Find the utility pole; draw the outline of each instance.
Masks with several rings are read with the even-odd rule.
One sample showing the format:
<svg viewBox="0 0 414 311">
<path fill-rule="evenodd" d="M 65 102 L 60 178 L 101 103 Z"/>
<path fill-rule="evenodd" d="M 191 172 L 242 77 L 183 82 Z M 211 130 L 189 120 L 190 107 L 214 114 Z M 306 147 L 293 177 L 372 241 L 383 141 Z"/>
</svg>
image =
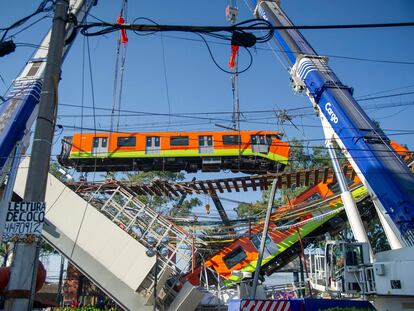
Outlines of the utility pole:
<svg viewBox="0 0 414 311">
<path fill-rule="evenodd" d="M 29 168 L 24 197 L 24 202 L 44 202 L 49 168 L 49 164 L 57 110 L 57 91 L 60 74 L 62 58 L 62 54 L 65 42 L 65 29 L 68 17 L 69 0 L 57 0 L 55 6 L 55 11 L 51 35 L 50 46 L 46 66 L 43 86 L 40 99 L 39 110 L 36 125 Z M 15 243 L 14 258 L 11 269 L 11 273 L 6 295 L 5 310 L 17 311 L 32 310 L 35 291 L 35 286 L 37 275 L 38 261 L 39 251 L 37 241 L 30 243 Z"/>
</svg>

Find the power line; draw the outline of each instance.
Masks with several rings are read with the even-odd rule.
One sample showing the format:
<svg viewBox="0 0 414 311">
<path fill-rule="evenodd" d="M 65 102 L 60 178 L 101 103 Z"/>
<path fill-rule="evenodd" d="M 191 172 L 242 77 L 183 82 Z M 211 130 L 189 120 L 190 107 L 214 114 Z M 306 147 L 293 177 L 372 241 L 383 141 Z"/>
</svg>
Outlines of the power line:
<svg viewBox="0 0 414 311">
<path fill-rule="evenodd" d="M 0 28 L 0 31 L 4 31 L 4 32 L 0 40 L 0 43 L 4 41 L 8 32 L 13 29 L 22 25 L 27 21 L 34 16 L 43 12 L 48 12 L 52 10 L 53 8 L 53 1 L 49 0 L 43 0 L 35 11 L 31 14 L 18 20 L 11 25 L 5 28 Z M 52 4 L 49 7 L 48 4 Z"/>
<path fill-rule="evenodd" d="M 180 117 L 186 118 L 190 117 L 197 119 L 199 115 L 205 116 L 206 115 L 230 115 L 233 113 L 229 111 L 219 111 L 197 112 L 166 113 L 155 113 L 143 111 L 117 109 L 116 112 L 123 113 L 127 113 L 120 116 L 134 116 L 132 117 L 140 116 L 142 117 L 149 116 Z M 284 112 L 304 110 L 314 110 L 310 105 L 306 106 L 284 109 L 248 110 L 239 112 L 244 115 L 253 114 L 266 114 L 278 112 Z M 374 110 L 393 108 L 401 106 L 414 106 L 414 101 L 408 101 L 410 102 L 394 103 L 388 103 L 367 105 L 362 107 L 367 110 L 376 109 Z M 314 115 L 313 111 L 312 113 L 293 114 L 292 117 L 309 116 Z M 63 118 L 68 117 L 77 117 L 77 114 L 60 114 L 59 117 Z M 81 105 L 71 104 L 59 104 L 62 106 L 81 108 Z M 96 110 L 105 111 L 112 111 L 112 109 L 101 107 L 95 107 Z M 104 117 L 111 116 L 111 114 L 95 114 L 96 117 Z M 204 117 L 200 118 L 205 119 L 228 121 L 227 119 L 219 119 Z M 83 108 L 92 109 L 92 106 L 83 106 Z M 398 96 L 402 94 L 392 94 L 392 96 Z M 90 117 L 93 115 L 85 115 L 85 117 Z M 268 119 L 273 119 L 276 117 L 273 116 Z"/>
<path fill-rule="evenodd" d="M 387 93 L 392 91 L 404 89 L 410 88 L 414 87 L 414 84 L 410 84 L 410 85 L 403 86 L 395 88 L 385 90 L 377 91 L 372 93 L 364 94 L 366 95 L 361 95 L 357 98 L 363 98 L 379 94 Z"/>
<path fill-rule="evenodd" d="M 360 57 L 356 57 L 343 55 L 328 54 L 324 53 L 319 54 L 332 58 L 351 60 L 360 61 L 372 62 L 381 63 L 398 64 L 405 65 L 414 65 L 414 62 L 406 61 L 401 61 L 382 59 L 376 59 Z M 172 35 L 164 35 L 164 37 L 181 40 L 187 41 L 198 42 L 202 42 L 204 41 L 194 38 L 188 38 Z M 277 48 L 255 47 L 255 50 L 269 51 L 273 51 L 279 53 L 291 53 L 291 52 Z M 228 43 L 216 41 L 206 40 L 209 44 L 214 44 L 219 45 L 228 46 Z"/>
<path fill-rule="evenodd" d="M 110 33 L 122 29 L 131 30 L 135 32 L 152 33 L 161 31 L 168 32 L 194 32 L 206 34 L 209 34 L 217 38 L 223 39 L 225 38 L 217 33 L 223 32 L 246 31 L 260 31 L 267 30 L 271 32 L 264 36 L 259 37 L 261 42 L 265 42 L 271 39 L 274 30 L 287 30 L 291 29 L 302 30 L 306 29 L 310 30 L 321 29 L 345 29 L 368 28 L 385 28 L 406 27 L 410 27 L 414 26 L 414 22 L 375 23 L 363 24 L 352 24 L 342 25 L 338 24 L 324 25 L 305 25 L 275 26 L 263 19 L 251 19 L 229 26 L 198 26 L 176 25 L 161 25 L 151 21 L 154 24 L 116 24 L 105 22 L 99 22 L 77 25 L 83 35 L 90 36 L 97 36 Z M 101 30 L 92 31 L 93 28 L 101 28 Z"/>
<path fill-rule="evenodd" d="M 393 94 L 370 97 L 367 97 L 360 99 L 357 98 L 357 101 L 362 102 L 360 101 L 365 101 L 377 99 L 387 98 L 399 96 L 414 94 L 414 91 L 410 92 L 406 92 Z"/>
</svg>

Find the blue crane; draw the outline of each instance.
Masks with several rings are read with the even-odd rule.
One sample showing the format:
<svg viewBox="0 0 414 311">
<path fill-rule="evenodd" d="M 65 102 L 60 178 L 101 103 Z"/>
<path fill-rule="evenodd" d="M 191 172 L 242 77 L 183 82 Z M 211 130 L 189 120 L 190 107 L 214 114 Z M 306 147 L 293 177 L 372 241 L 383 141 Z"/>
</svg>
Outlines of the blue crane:
<svg viewBox="0 0 414 311">
<path fill-rule="evenodd" d="M 389 226 L 402 245 L 414 245 L 414 176 L 409 169 L 392 149 L 389 144 L 390 140 L 373 122 L 353 97 L 351 88 L 343 84 L 329 66 L 327 57 L 319 56 L 303 36 L 297 29 L 282 29 L 287 26 L 294 26 L 279 5 L 279 1 L 261 1 L 251 0 L 256 7 L 256 15 L 282 28 L 275 30 L 274 37 L 277 45 L 283 52 L 284 57 L 290 66 L 290 70 L 292 85 L 295 92 L 305 92 L 309 98 L 322 121 L 323 127 L 328 129 L 363 182 L 370 192 L 379 214 L 380 219 L 385 220 Z"/>
</svg>

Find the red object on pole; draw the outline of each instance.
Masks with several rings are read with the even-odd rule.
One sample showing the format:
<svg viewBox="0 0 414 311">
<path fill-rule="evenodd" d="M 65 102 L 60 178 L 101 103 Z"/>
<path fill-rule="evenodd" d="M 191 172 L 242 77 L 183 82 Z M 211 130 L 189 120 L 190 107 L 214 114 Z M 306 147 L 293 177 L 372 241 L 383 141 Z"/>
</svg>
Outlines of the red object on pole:
<svg viewBox="0 0 414 311">
<path fill-rule="evenodd" d="M 237 54 L 239 50 L 239 46 L 235 45 L 233 45 L 231 46 L 231 50 L 232 52 L 231 57 L 228 64 L 230 69 L 233 69 L 235 66 L 235 61 Z"/>
<path fill-rule="evenodd" d="M 0 267 L 0 294 L 4 295 L 10 278 L 10 267 Z M 39 260 L 38 268 L 35 291 L 38 292 L 42 287 L 45 282 L 46 278 L 46 271 L 42 263 Z"/>
<path fill-rule="evenodd" d="M 128 38 L 126 34 L 126 30 L 124 29 L 119 30 L 121 31 L 121 37 L 120 42 L 124 44 L 126 44 L 128 42 Z M 121 16 L 119 16 L 116 21 L 117 24 L 124 24 L 125 22 L 124 18 Z"/>
</svg>

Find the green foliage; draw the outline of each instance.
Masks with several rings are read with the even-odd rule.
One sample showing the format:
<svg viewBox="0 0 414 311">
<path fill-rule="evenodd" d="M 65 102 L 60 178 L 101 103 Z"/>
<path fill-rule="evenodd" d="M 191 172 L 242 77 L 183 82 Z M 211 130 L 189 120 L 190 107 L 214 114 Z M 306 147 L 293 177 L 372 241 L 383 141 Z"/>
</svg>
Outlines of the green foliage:
<svg viewBox="0 0 414 311">
<path fill-rule="evenodd" d="M 148 172 L 140 172 L 128 173 L 127 176 L 127 180 L 134 182 L 143 183 L 149 183 L 153 181 L 155 179 L 166 179 L 172 181 L 180 181 L 184 179 L 184 174 L 182 173 L 176 173 L 165 171 L 152 171 Z"/>
<path fill-rule="evenodd" d="M 236 212 L 239 218 L 247 218 L 257 216 L 260 214 L 265 212 L 268 204 L 270 194 L 270 190 L 265 190 L 267 191 L 262 191 L 262 198 L 257 201 L 253 203 L 246 203 L 244 202 L 239 204 L 237 208 L 234 209 Z M 282 204 L 283 201 L 282 201 L 280 197 L 276 197 L 275 200 L 274 205 L 278 206 Z"/>
<path fill-rule="evenodd" d="M 57 251 L 48 243 L 45 240 L 41 239 L 39 243 L 40 249 L 40 251 L 42 255 L 57 254 Z"/>
<path fill-rule="evenodd" d="M 197 198 L 190 198 L 192 199 L 187 199 L 182 203 L 181 207 L 177 207 L 177 206 L 179 199 L 175 199 L 176 203 L 174 203 L 172 208 L 174 209 L 176 208 L 174 215 L 176 217 L 185 217 L 190 215 L 193 208 L 202 204 L 201 200 L 200 200 Z"/>
<path fill-rule="evenodd" d="M 57 162 L 58 161 L 53 160 L 50 162 L 49 169 L 49 173 L 50 173 L 55 177 L 61 181 L 64 182 L 68 181 L 66 176 L 59 170 L 64 168 Z"/>
<path fill-rule="evenodd" d="M 183 179 L 184 175 L 180 173 L 165 172 L 159 171 L 151 171 L 149 172 L 135 172 L 127 174 L 126 178 L 122 178 L 123 181 L 129 181 L 134 183 L 143 184 L 147 184 L 157 179 L 166 179 L 172 181 L 178 181 Z M 154 209 L 165 206 L 170 200 L 166 197 L 154 196 L 148 197 L 150 196 L 138 196 L 139 200 Z M 165 209 L 161 208 L 158 212 L 166 213 L 167 211 Z"/>
<path fill-rule="evenodd" d="M 257 202 L 249 204 L 250 203 L 240 203 L 236 209 L 235 210 L 239 218 L 245 218 L 252 217 L 259 214 L 259 213 L 265 209 L 265 206 L 257 201 Z"/>
<path fill-rule="evenodd" d="M 304 140 L 299 140 L 294 138 L 290 141 L 291 151 L 288 170 L 295 171 L 302 169 L 307 169 L 315 167 L 325 166 L 329 166 L 331 164 L 328 152 L 324 145 L 305 146 Z"/>
<path fill-rule="evenodd" d="M 369 220 L 367 233 L 369 241 L 374 252 L 375 253 L 388 250 L 390 249 L 390 247 L 382 226 L 379 220 L 377 213 L 374 212 L 375 216 L 371 219 Z"/>
<path fill-rule="evenodd" d="M 304 141 L 294 138 L 290 141 L 291 151 L 290 158 L 288 167 L 284 169 L 288 171 L 295 171 L 324 166 L 330 166 L 331 164 L 328 152 L 324 145 L 318 145 L 309 147 L 305 147 Z M 259 214 L 266 209 L 269 200 L 270 190 L 262 191 L 262 198 L 253 204 L 241 203 L 235 210 L 239 218 L 251 217 Z M 284 204 L 297 196 L 308 188 L 304 186 L 302 187 L 286 188 L 277 191 L 274 205 L 279 206 Z M 338 157 L 342 158 L 338 152 Z"/>
<path fill-rule="evenodd" d="M 147 184 L 159 179 L 173 181 L 180 181 L 184 179 L 185 175 L 182 173 L 176 173 L 165 171 L 152 171 L 148 172 L 140 172 L 128 173 L 124 180 L 140 184 Z M 174 198 L 172 199 L 165 196 L 138 196 L 139 200 L 147 205 L 152 208 L 157 210 L 157 212 L 164 214 L 168 214 L 170 210 L 176 208 L 180 198 Z M 197 198 L 191 198 L 189 199 L 185 199 L 180 207 L 177 208 L 174 212 L 174 216 L 184 217 L 190 215 L 193 207 L 201 205 L 202 202 Z M 115 174 L 111 177 L 115 178 Z"/>
</svg>

